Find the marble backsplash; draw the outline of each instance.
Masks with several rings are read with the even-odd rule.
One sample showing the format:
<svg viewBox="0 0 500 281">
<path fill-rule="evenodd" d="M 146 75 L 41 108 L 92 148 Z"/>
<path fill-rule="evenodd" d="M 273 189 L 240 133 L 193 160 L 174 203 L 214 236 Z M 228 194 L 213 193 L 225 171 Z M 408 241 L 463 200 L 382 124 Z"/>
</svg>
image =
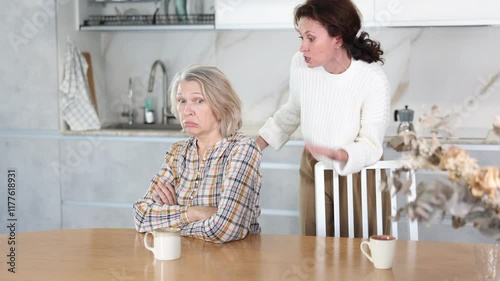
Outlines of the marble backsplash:
<svg viewBox="0 0 500 281">
<path fill-rule="evenodd" d="M 133 101 L 136 112 L 136 122 L 142 122 L 144 99 L 151 96 L 155 102 L 156 112 L 160 112 L 162 87 L 160 73 L 156 78 L 156 83 L 153 93 L 146 92 L 150 70 L 154 61 L 160 59 L 167 65 L 169 82 L 176 72 L 188 64 L 197 63 L 215 65 L 225 72 L 243 101 L 243 124 L 248 127 L 260 127 L 288 98 L 289 63 L 294 53 L 298 50 L 300 41 L 295 30 L 274 30 L 252 31 L 245 30 L 221 31 L 110 32 L 104 32 L 97 36 L 88 36 L 89 32 L 71 32 L 58 30 L 59 41 L 69 36 L 83 43 L 82 51 L 89 46 L 94 46 L 91 51 L 95 62 L 99 67 L 94 75 L 96 82 L 100 116 L 102 123 L 125 122 L 126 118 L 119 115 L 126 109 L 129 77 L 133 79 L 134 95 Z M 497 49 L 500 44 L 500 27 L 422 27 L 418 28 L 377 28 L 367 29 L 373 39 L 380 41 L 384 52 L 385 63 L 383 67 L 392 85 L 391 110 L 400 109 L 407 105 L 414 110 L 417 119 L 424 107 L 427 112 L 432 105 L 438 105 L 442 112 L 456 112 L 459 130 L 466 131 L 479 129 L 485 137 L 496 115 L 500 115 L 500 56 Z M 81 40 L 82 35 L 93 40 L 90 44 Z M 391 127 L 397 126 L 397 122 L 392 121 Z M 59 42 L 60 52 L 64 50 Z M 101 53 L 95 54 L 97 48 Z"/>
</svg>

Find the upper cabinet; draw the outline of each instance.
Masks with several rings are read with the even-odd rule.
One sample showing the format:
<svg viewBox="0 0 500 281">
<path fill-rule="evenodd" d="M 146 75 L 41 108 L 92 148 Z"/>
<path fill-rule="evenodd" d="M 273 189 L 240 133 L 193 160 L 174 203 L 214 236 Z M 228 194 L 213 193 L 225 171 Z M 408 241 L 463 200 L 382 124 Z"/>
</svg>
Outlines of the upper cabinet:
<svg viewBox="0 0 500 281">
<path fill-rule="evenodd" d="M 71 0 L 76 2 L 76 21 L 77 29 L 85 31 L 140 30 L 219 29 L 217 30 L 246 29 L 254 30 L 263 29 L 294 29 L 293 13 L 296 6 L 306 0 Z M 477 0 L 473 1 L 463 0 L 352 0 L 361 12 L 363 27 L 433 26 L 500 25 L 500 0 Z"/>
<path fill-rule="evenodd" d="M 476 0 L 472 1 L 466 0 L 353 0 L 362 15 L 363 27 L 434 26 L 463 26 L 486 25 L 500 25 L 500 0 Z M 293 29 L 293 14 L 294 8 L 306 0 L 215 0 L 216 20 L 216 29 Z"/>
<path fill-rule="evenodd" d="M 305 2 L 305 0 L 215 0 L 216 20 L 216 29 L 294 29 L 293 17 L 293 13 L 296 6 Z M 374 25 L 374 4 L 373 0 L 355 0 L 354 2 L 363 15 L 363 22 L 367 25 Z"/>
<path fill-rule="evenodd" d="M 485 25 L 496 25 L 500 24 L 500 0 L 476 0 L 472 1 L 466 0 L 375 0 L 375 10 L 374 14 L 375 20 L 375 24 L 379 26 L 462 26 Z"/>
<path fill-rule="evenodd" d="M 361 14 L 362 18 L 362 26 L 372 26 L 376 24 L 374 15 L 375 5 L 374 0 L 353 0 L 353 2 L 357 7 Z"/>
<path fill-rule="evenodd" d="M 77 1 L 76 8 L 76 21 L 77 29 L 85 31 L 158 30 L 214 29 L 215 18 L 214 9 L 214 0 L 72 0 Z"/>
<path fill-rule="evenodd" d="M 303 0 L 215 0 L 216 20 L 216 29 L 294 29 L 293 18 L 293 11 L 296 6 L 303 2 Z"/>
</svg>

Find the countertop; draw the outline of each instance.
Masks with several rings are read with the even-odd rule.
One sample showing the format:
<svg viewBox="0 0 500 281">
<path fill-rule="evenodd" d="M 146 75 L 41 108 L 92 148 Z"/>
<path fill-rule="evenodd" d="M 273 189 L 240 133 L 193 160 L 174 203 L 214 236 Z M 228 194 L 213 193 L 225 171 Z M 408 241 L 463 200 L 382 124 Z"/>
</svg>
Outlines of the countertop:
<svg viewBox="0 0 500 281">
<path fill-rule="evenodd" d="M 109 136 L 132 137 L 162 137 L 183 138 L 188 136 L 184 132 L 175 130 L 137 130 L 115 129 L 102 129 L 100 130 L 76 131 L 65 130 L 60 132 L 64 135 L 75 136 L 85 136 L 96 135 Z M 456 130 L 454 137 L 438 136 L 442 143 L 465 144 L 477 145 L 482 144 L 500 144 L 500 137 L 494 134 L 493 131 L 486 128 L 460 128 Z M 260 127 L 254 126 L 244 126 L 239 130 L 250 137 L 255 138 L 258 134 Z M 387 141 L 391 138 L 396 135 L 396 127 L 390 126 L 387 131 L 388 132 L 384 140 Z M 300 126 L 290 138 L 292 140 L 303 140 L 301 133 Z M 423 137 L 430 137 L 430 135 L 425 135 L 424 133 Z"/>
<path fill-rule="evenodd" d="M 76 135 L 81 136 L 92 135 L 115 136 L 146 137 L 172 137 L 177 138 L 182 137 L 186 137 L 188 135 L 181 131 L 175 130 L 142 130 L 110 129 L 102 129 L 100 130 L 74 131 L 66 130 L 60 132 L 64 135 Z M 243 132 L 248 136 L 254 138 L 258 136 L 258 131 L 261 127 L 253 126 L 243 126 L 239 131 Z M 291 137 L 291 140 L 302 140 L 302 137 L 300 127 L 296 131 Z"/>
</svg>

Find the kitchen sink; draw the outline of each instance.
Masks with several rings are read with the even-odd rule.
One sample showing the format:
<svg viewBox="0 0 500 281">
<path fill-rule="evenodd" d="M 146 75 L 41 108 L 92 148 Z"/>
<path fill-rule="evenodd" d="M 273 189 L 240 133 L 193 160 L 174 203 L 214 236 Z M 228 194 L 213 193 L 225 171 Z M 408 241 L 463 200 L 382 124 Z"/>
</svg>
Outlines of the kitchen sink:
<svg viewBox="0 0 500 281">
<path fill-rule="evenodd" d="M 136 123 L 132 124 L 124 123 L 117 123 L 115 124 L 111 124 L 107 126 L 104 126 L 103 129 L 110 129 L 131 130 L 175 130 L 180 131 L 182 128 L 180 124 L 146 124 Z"/>
</svg>

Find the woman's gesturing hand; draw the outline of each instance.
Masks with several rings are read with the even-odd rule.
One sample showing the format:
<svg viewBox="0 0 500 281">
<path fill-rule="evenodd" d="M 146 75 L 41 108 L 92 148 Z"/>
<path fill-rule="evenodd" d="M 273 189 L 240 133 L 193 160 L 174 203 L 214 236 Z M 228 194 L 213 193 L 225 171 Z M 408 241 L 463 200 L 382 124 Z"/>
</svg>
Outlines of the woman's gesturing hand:
<svg viewBox="0 0 500 281">
<path fill-rule="evenodd" d="M 333 160 L 344 162 L 348 160 L 349 156 L 347 152 L 345 150 L 341 149 L 332 149 L 324 147 L 318 146 L 313 145 L 309 143 L 306 143 L 305 146 L 307 150 L 311 153 L 317 161 L 320 156 L 324 156 Z"/>
</svg>

